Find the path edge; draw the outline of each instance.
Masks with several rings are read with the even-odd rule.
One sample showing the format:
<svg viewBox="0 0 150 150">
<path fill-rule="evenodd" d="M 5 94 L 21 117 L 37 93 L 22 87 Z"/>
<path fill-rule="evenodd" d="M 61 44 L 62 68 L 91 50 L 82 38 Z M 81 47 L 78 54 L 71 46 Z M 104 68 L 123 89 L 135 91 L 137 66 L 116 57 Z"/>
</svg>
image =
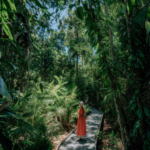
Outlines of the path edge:
<svg viewBox="0 0 150 150">
<path fill-rule="evenodd" d="M 98 128 L 99 128 L 99 130 L 100 132 L 103 127 L 104 115 L 105 114 L 101 111 L 103 115 L 102 118 L 100 122 L 101 122 Z M 95 150 L 97 150 L 97 143 L 98 137 L 96 137 L 95 146 Z"/>
<path fill-rule="evenodd" d="M 60 150 L 59 149 L 62 144 L 63 143 L 64 143 L 67 138 L 74 132 L 76 131 L 77 127 L 71 131 L 65 138 L 61 141 L 56 150 Z M 90 113 L 86 118 L 86 120 L 89 118 L 92 113 Z"/>
</svg>

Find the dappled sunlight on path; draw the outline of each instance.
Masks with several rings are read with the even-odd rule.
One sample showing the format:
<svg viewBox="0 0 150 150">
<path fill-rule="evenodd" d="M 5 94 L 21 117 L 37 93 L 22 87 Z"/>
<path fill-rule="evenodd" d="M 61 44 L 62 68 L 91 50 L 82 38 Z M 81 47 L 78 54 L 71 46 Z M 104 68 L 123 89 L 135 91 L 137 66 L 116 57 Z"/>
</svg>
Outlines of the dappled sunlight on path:
<svg viewBox="0 0 150 150">
<path fill-rule="evenodd" d="M 103 113 L 98 110 L 94 108 L 90 107 L 91 111 L 91 115 L 87 118 L 86 123 L 87 133 L 84 137 L 84 141 L 78 141 L 78 138 L 76 134 L 76 129 L 75 132 L 70 135 L 64 142 L 65 143 L 62 143 L 58 150 L 92 150 L 96 149 L 96 139 L 97 141 L 95 134 L 96 133 L 98 133 L 100 125 L 102 121 Z"/>
</svg>

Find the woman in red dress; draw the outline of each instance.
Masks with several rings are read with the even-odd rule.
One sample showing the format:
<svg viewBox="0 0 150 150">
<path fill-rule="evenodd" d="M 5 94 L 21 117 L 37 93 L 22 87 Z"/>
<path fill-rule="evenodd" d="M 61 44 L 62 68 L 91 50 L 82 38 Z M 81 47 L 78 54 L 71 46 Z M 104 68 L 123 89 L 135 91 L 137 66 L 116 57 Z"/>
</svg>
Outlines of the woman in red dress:
<svg viewBox="0 0 150 150">
<path fill-rule="evenodd" d="M 83 140 L 83 136 L 86 135 L 86 126 L 85 115 L 84 117 L 85 113 L 85 109 L 83 108 L 83 104 L 84 104 L 82 100 L 79 104 L 80 107 L 78 111 L 78 116 L 77 131 L 77 135 L 79 136 L 79 140 Z"/>
</svg>

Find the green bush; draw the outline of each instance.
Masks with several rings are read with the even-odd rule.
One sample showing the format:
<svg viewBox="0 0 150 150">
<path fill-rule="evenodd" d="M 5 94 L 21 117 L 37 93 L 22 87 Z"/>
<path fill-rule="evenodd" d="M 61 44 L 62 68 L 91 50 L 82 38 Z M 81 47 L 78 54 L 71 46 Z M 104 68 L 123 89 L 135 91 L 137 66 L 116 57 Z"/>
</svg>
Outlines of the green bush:
<svg viewBox="0 0 150 150">
<path fill-rule="evenodd" d="M 53 147 L 51 142 L 50 141 L 48 137 L 41 137 L 40 135 L 38 136 L 34 139 L 34 143 L 30 145 L 27 147 L 26 146 L 26 150 L 52 150 Z"/>
</svg>

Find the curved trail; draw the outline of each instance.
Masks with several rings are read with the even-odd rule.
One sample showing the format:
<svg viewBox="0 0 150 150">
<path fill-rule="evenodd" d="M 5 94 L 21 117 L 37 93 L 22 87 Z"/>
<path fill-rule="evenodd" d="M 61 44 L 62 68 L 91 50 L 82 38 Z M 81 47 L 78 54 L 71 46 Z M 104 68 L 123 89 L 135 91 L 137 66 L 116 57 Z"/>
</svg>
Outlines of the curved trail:
<svg viewBox="0 0 150 150">
<path fill-rule="evenodd" d="M 96 109 L 92 107 L 90 107 L 91 111 L 91 115 L 87 118 L 86 123 L 86 129 L 87 133 L 84 137 L 84 141 L 78 141 L 78 138 L 76 134 L 76 130 L 63 142 L 65 143 L 62 143 L 58 149 L 59 150 L 96 150 L 96 147 L 97 139 L 95 135 L 95 133 L 98 133 L 101 123 L 102 123 L 103 113 Z"/>
</svg>

